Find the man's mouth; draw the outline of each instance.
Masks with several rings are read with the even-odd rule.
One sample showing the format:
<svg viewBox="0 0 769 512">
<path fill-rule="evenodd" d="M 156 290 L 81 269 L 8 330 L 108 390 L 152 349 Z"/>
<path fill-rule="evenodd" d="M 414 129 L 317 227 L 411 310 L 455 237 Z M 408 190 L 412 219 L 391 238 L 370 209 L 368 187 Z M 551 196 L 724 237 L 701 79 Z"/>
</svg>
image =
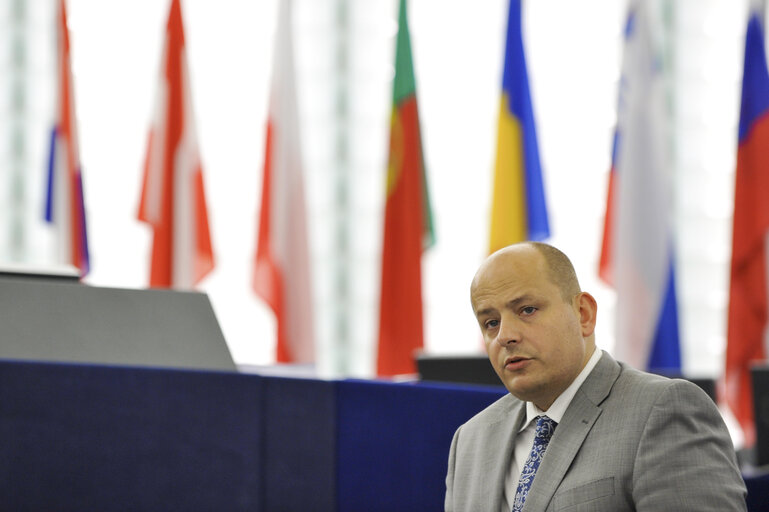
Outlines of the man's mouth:
<svg viewBox="0 0 769 512">
<path fill-rule="evenodd" d="M 517 370 L 522 368 L 527 364 L 530 359 L 520 356 L 507 357 L 505 361 L 504 368 L 508 370 Z"/>
</svg>

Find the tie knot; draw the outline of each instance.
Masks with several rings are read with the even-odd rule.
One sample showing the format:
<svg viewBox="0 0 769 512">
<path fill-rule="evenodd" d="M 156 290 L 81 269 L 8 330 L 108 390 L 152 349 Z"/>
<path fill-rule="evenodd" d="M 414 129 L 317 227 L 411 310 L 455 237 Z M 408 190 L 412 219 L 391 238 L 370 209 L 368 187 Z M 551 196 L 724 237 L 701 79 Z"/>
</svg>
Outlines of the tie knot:
<svg viewBox="0 0 769 512">
<path fill-rule="evenodd" d="M 557 425 L 555 421 L 546 416 L 538 416 L 537 419 L 535 431 L 535 439 L 542 441 L 549 441 Z"/>
</svg>

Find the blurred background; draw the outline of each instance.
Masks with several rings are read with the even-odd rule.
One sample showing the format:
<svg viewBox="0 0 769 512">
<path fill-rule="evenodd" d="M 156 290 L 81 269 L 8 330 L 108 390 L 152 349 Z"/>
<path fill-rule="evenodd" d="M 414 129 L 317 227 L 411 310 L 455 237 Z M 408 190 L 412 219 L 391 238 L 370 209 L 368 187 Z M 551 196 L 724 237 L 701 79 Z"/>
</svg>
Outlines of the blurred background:
<svg viewBox="0 0 769 512">
<path fill-rule="evenodd" d="M 293 21 L 296 70 L 307 201 L 319 372 L 328 375 L 373 376 L 375 364 L 383 216 L 398 0 L 295 0 Z M 423 257 L 425 351 L 434 354 L 480 353 L 484 348 L 469 303 L 469 282 L 486 253 L 508 1 L 409 0 L 409 16 L 424 152 L 437 242 Z M 197 131 L 204 174 L 216 266 L 197 288 L 209 295 L 236 364 L 267 365 L 275 361 L 275 319 L 251 287 L 259 210 L 269 88 L 278 11 L 278 0 L 183 0 L 182 5 Z M 668 0 L 674 151 L 676 255 L 684 374 L 692 376 L 720 377 L 725 349 L 735 158 L 747 0 Z M 599 301 L 598 346 L 613 351 L 615 294 L 597 276 L 618 93 L 627 2 L 622 0 L 541 0 L 523 2 L 523 31 L 553 242 L 572 258 L 583 287 Z M 147 136 L 153 111 L 169 2 L 153 0 L 118 2 L 68 0 L 74 90 L 92 266 L 84 282 L 95 286 L 141 288 L 148 285 L 151 232 L 137 217 Z M 42 218 L 48 145 L 54 113 L 55 0 L 0 0 L 0 265 L 54 263 L 53 238 Z"/>
</svg>

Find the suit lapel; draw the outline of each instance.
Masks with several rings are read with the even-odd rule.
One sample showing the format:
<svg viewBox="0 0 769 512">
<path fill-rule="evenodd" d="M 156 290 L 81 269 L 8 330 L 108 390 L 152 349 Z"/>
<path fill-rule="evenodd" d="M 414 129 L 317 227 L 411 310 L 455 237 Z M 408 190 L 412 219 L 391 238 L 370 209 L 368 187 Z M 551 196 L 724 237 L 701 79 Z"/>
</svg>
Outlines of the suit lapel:
<svg viewBox="0 0 769 512">
<path fill-rule="evenodd" d="M 545 510 L 595 422 L 602 412 L 600 404 L 608 395 L 620 372 L 620 366 L 605 352 L 596 366 L 577 392 L 569 405 L 550 442 L 524 505 L 524 510 L 537 511 Z"/>
<path fill-rule="evenodd" d="M 494 476 L 489 478 L 481 477 L 482 483 L 477 503 L 483 503 L 488 501 L 488 507 L 482 507 L 483 510 L 500 510 L 504 493 L 505 478 L 509 468 L 513 451 L 514 441 L 521 424 L 525 417 L 525 402 L 514 399 L 510 396 L 514 401 L 511 408 L 501 415 L 499 421 L 487 425 L 487 436 L 488 442 L 484 448 L 484 452 L 481 456 L 489 463 L 489 474 Z"/>
</svg>

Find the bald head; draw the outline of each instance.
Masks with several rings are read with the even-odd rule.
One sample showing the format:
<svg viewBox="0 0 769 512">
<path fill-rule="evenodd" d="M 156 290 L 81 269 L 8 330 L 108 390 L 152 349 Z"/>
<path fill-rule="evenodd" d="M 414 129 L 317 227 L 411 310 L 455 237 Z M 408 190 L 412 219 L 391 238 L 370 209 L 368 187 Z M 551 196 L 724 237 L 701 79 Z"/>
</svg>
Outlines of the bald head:
<svg viewBox="0 0 769 512">
<path fill-rule="evenodd" d="M 509 246 L 490 255 L 478 269 L 471 288 L 471 303 L 485 343 L 489 358 L 498 375 L 509 391 L 519 399 L 533 402 L 544 411 L 570 385 L 587 363 L 595 349 L 594 332 L 597 308 L 596 300 L 588 293 L 581 291 L 572 264 L 562 252 L 547 244 L 527 242 Z"/>
<path fill-rule="evenodd" d="M 551 282 L 557 286 L 564 300 L 570 302 L 581 290 L 575 270 L 569 258 L 560 250 L 546 243 L 528 241 L 510 245 L 491 254 L 484 262 L 478 270 L 471 285 L 471 293 L 476 288 L 480 276 L 491 263 L 508 260 L 513 261 L 519 256 L 526 257 L 534 253 L 540 255 L 542 265 L 541 270 L 545 272 Z"/>
</svg>

